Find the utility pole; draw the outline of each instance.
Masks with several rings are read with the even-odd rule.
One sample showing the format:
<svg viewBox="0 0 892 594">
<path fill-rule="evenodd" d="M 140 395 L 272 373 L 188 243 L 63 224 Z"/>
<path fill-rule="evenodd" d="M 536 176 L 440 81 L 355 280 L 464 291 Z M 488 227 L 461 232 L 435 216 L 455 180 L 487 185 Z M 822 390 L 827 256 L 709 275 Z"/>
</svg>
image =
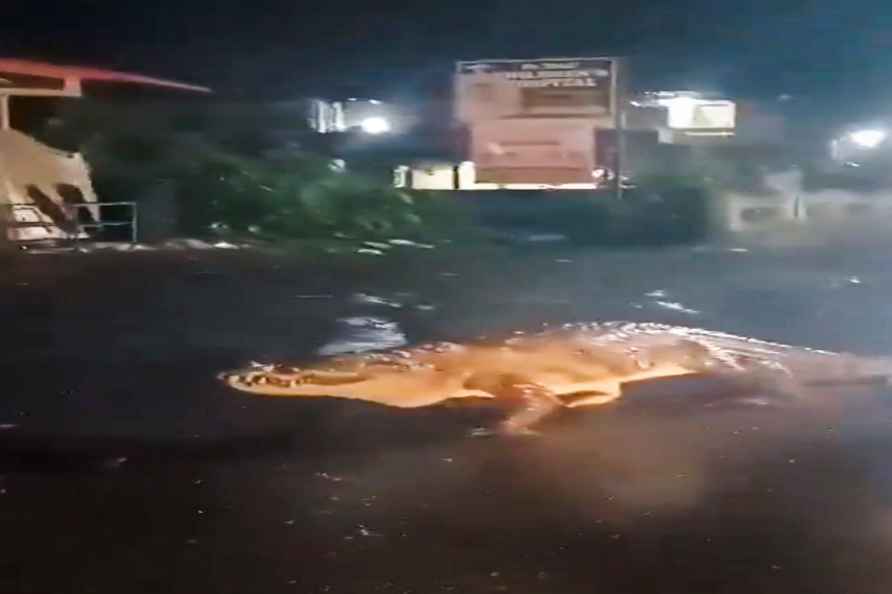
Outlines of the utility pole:
<svg viewBox="0 0 892 594">
<path fill-rule="evenodd" d="M 0 248 L 9 248 L 9 236 L 10 220 L 13 218 L 11 209 L 0 208 Z M 9 95 L 0 95 L 0 130 L 7 130 L 10 128 L 9 105 Z"/>
<path fill-rule="evenodd" d="M 612 96 L 615 137 L 615 192 L 617 200 L 621 200 L 623 196 L 623 186 L 622 182 L 625 157 L 625 113 L 624 86 L 623 82 L 624 70 L 621 59 L 617 58 L 613 61 L 613 73 Z"/>
<path fill-rule="evenodd" d="M 9 100 L 9 95 L 0 95 L 0 130 L 8 130 L 10 127 Z"/>
</svg>

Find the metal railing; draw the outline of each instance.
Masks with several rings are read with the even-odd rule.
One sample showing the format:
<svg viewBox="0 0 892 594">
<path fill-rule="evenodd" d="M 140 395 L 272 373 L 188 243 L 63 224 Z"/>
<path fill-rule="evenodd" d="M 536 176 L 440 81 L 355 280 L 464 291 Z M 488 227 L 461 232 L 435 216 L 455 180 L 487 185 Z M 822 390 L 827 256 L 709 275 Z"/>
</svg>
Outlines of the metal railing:
<svg viewBox="0 0 892 594">
<path fill-rule="evenodd" d="M 96 208 L 99 213 L 98 219 L 92 223 L 78 223 L 79 227 L 84 230 L 91 229 L 101 231 L 107 228 L 129 227 L 130 231 L 129 234 L 131 243 L 136 243 L 138 239 L 138 210 L 136 202 L 105 202 L 90 204 L 86 203 L 66 205 L 67 207 L 75 209 L 88 209 Z M 125 220 L 105 220 L 102 215 L 102 209 L 105 207 L 119 207 L 128 209 L 129 215 Z"/>
<path fill-rule="evenodd" d="M 34 202 L 0 205 L 7 212 L 6 216 L 0 217 L 0 239 L 15 242 L 43 241 L 51 239 L 63 239 L 77 242 L 88 237 L 100 234 L 107 229 L 129 227 L 129 241 L 136 244 L 138 237 L 138 210 L 136 202 L 100 202 L 57 205 L 65 214 L 70 223 L 69 229 L 48 220 L 48 215 Z M 47 237 L 30 239 L 10 238 L 9 229 L 44 228 L 48 233 Z M 108 208 L 125 209 L 127 214 L 118 218 L 104 218 L 103 211 Z M 80 213 L 83 209 L 91 214 L 89 221 L 81 221 Z M 31 215 L 17 216 L 16 211 L 26 211 Z M 39 220 L 26 220 L 30 218 Z"/>
</svg>

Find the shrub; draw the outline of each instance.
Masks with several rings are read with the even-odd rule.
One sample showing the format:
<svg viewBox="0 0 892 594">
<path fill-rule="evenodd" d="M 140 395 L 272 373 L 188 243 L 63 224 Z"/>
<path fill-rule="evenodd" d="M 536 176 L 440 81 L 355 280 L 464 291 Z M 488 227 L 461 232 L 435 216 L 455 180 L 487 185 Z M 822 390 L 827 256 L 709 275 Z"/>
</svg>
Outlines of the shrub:
<svg viewBox="0 0 892 594">
<path fill-rule="evenodd" d="M 143 105 L 127 107 L 92 108 L 79 116 L 77 111 L 69 113 L 68 130 L 83 130 L 87 121 L 92 127 L 79 144 L 92 167 L 97 190 L 103 200 L 139 200 L 139 191 L 162 179 L 172 183 L 177 204 L 179 233 L 202 235 L 226 228 L 230 233 L 259 235 L 268 238 L 329 237 L 336 233 L 366 239 L 398 236 L 422 239 L 445 235 L 470 222 L 453 201 L 427 194 L 404 192 L 355 173 L 335 170 L 327 156 L 305 151 L 291 151 L 286 158 L 268 158 L 263 155 L 272 147 L 273 131 L 281 131 L 288 121 L 279 112 L 267 117 L 259 106 L 228 106 L 201 114 L 192 106 L 185 112 L 170 107 Z M 312 135 L 298 119 L 291 122 L 297 134 Z"/>
</svg>

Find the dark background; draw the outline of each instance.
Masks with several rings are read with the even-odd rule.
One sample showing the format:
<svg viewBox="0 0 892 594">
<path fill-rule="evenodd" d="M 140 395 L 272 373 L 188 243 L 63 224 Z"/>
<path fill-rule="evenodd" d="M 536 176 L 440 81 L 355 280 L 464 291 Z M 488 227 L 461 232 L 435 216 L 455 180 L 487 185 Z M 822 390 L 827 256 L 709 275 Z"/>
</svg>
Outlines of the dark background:
<svg viewBox="0 0 892 594">
<path fill-rule="evenodd" d="M 760 0 L 734 3 L 705 0 L 554 3 L 496 0 L 409 3 L 401 2 L 297 2 L 289 0 L 161 0 L 139 3 L 93 0 L 39 3 L 19 0 L 4 5 L 0 34 L 0 53 L 142 71 L 207 83 L 229 92 L 253 93 L 258 87 L 272 95 L 346 92 L 366 89 L 379 95 L 426 92 L 443 85 L 453 60 L 498 57 L 617 54 L 634 56 L 637 84 L 652 87 L 700 86 L 739 95 L 764 96 L 790 92 L 851 101 L 886 90 L 888 75 L 887 54 L 892 44 L 892 10 L 880 0 L 839 3 L 827 0 Z"/>
</svg>

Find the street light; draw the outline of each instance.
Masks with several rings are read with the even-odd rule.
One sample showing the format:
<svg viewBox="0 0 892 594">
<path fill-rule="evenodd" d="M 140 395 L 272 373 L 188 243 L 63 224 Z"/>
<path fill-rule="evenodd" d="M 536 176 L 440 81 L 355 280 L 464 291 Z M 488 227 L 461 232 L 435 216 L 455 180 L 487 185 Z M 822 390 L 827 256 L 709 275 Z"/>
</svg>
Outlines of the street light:
<svg viewBox="0 0 892 594">
<path fill-rule="evenodd" d="M 867 149 L 872 149 L 876 148 L 885 141 L 888 135 L 886 131 L 881 129 L 862 129 L 851 132 L 848 136 L 849 140 L 860 148 Z"/>
<path fill-rule="evenodd" d="M 386 133 L 392 129 L 390 123 L 385 117 L 369 117 L 362 120 L 360 124 L 361 129 L 366 133 L 372 135 L 378 135 Z"/>
</svg>

